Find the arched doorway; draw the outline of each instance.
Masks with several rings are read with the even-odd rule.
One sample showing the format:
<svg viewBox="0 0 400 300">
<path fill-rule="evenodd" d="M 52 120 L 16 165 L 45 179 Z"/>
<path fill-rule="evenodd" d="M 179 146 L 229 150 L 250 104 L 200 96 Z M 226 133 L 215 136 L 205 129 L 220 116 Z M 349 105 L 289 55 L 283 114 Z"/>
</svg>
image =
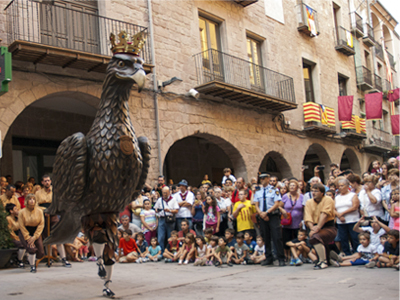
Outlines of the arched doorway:
<svg viewBox="0 0 400 300">
<path fill-rule="evenodd" d="M 292 177 L 292 173 L 291 169 L 289 165 L 283 156 L 279 153 L 275 151 L 270 151 L 272 152 L 267 153 L 264 158 L 260 165 L 259 170 L 259 172 L 266 172 L 272 175 L 277 176 L 279 180 L 286 178 Z"/>
<path fill-rule="evenodd" d="M 76 132 L 81 132 L 86 134 L 90 128 L 96 114 L 99 98 L 80 92 L 60 92 L 48 95 L 34 102 L 28 106 L 19 114 L 10 127 L 5 138 L 3 143 L 4 155 L 1 161 L 2 174 L 12 174 L 14 182 L 18 180 L 26 182 L 29 177 L 34 177 L 37 183 L 42 175 L 46 173 L 51 173 L 56 151 L 61 141 L 70 135 Z"/>
<path fill-rule="evenodd" d="M 207 174 L 211 182 L 220 184 L 223 176 L 223 169 L 227 167 L 231 168 L 235 177 L 244 177 L 246 180 L 246 169 L 243 158 L 237 149 L 227 141 L 219 137 L 204 133 L 198 133 L 176 141 L 169 149 L 164 160 L 163 173 L 168 180 L 172 179 L 174 183 L 178 183 L 182 179 L 186 179 L 191 186 L 199 186 L 205 174 Z"/>
<path fill-rule="evenodd" d="M 314 169 L 317 165 L 324 166 L 323 171 L 320 171 L 320 177 L 322 182 L 325 183 L 325 179 L 329 174 L 331 161 L 327 152 L 324 147 L 319 144 L 313 143 L 308 149 L 304 157 L 303 161 L 303 165 L 306 168 L 304 172 L 304 179 L 306 182 L 314 176 Z"/>
<path fill-rule="evenodd" d="M 359 161 L 357 156 L 354 151 L 348 148 L 343 153 L 340 164 L 340 169 L 343 170 L 351 169 L 355 174 L 361 174 L 361 169 Z"/>
</svg>

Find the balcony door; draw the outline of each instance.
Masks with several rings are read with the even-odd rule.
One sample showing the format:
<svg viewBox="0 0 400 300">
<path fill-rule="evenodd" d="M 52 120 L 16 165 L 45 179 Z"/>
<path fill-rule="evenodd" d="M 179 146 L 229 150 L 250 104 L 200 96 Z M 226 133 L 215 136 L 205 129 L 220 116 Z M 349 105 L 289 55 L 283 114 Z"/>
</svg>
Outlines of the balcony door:
<svg viewBox="0 0 400 300">
<path fill-rule="evenodd" d="M 224 81 L 223 69 L 222 58 L 222 53 L 220 52 L 219 33 L 219 24 L 203 17 L 199 17 L 199 23 L 200 37 L 202 52 L 202 61 L 204 81 L 207 82 L 215 80 Z"/>
<path fill-rule="evenodd" d="M 251 89 L 256 90 L 254 91 L 264 92 L 264 86 L 263 71 L 261 65 L 262 65 L 261 58 L 261 47 L 260 42 L 257 41 L 248 37 L 247 38 L 247 51 L 249 63 L 249 69 L 250 75 L 249 73 L 250 79 Z"/>
<path fill-rule="evenodd" d="M 99 22 L 97 5 L 97 1 L 71 1 L 57 0 L 55 1 L 43 1 L 40 5 L 40 22 L 41 42 L 44 44 L 57 47 L 65 48 L 87 52 L 100 54 L 99 33 Z"/>
</svg>

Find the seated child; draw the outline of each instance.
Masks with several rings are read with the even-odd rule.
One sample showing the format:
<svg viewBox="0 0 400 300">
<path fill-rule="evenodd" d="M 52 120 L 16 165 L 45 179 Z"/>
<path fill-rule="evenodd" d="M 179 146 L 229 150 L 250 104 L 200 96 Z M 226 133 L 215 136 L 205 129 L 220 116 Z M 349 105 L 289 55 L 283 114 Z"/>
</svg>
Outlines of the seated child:
<svg viewBox="0 0 400 300">
<path fill-rule="evenodd" d="M 250 256 L 250 260 L 255 264 L 259 264 L 260 263 L 264 260 L 266 259 L 265 252 L 265 247 L 264 242 L 262 236 L 257 236 L 256 241 L 256 245 L 254 249 L 254 253 Z"/>
<path fill-rule="evenodd" d="M 384 246 L 384 249 L 382 255 L 381 254 L 378 261 L 375 265 L 380 268 L 391 267 L 395 267 L 398 271 L 399 267 L 399 231 L 393 229 L 388 232 L 388 236 L 387 241 Z"/>
<path fill-rule="evenodd" d="M 162 252 L 160 245 L 159 247 L 159 245 L 157 237 L 152 237 L 151 240 L 151 244 L 148 248 L 148 252 L 147 257 L 150 261 L 158 262 L 157 261 L 162 259 L 161 251 Z"/>
<path fill-rule="evenodd" d="M 132 239 L 132 232 L 129 228 L 123 232 L 123 236 L 120 240 L 119 245 L 119 252 L 118 254 L 120 263 L 129 263 L 136 262 L 136 261 L 139 257 L 138 250 L 139 252 L 139 250 L 136 243 L 134 239 Z"/>
<path fill-rule="evenodd" d="M 196 247 L 195 242 L 195 238 L 193 234 L 191 233 L 187 233 L 185 239 L 185 243 L 182 249 L 182 250 L 178 265 L 179 264 L 180 266 L 182 263 L 187 264 L 190 262 L 188 261 L 194 260 L 195 256 Z"/>
<path fill-rule="evenodd" d="M 172 231 L 171 234 L 171 241 L 168 241 L 167 247 L 164 251 L 163 256 L 165 259 L 165 263 L 172 262 L 176 262 L 179 258 L 181 254 L 182 243 L 178 241 L 178 232 L 176 231 Z"/>
<path fill-rule="evenodd" d="M 232 259 L 235 264 L 241 264 L 245 265 L 247 263 L 246 260 L 248 253 L 249 248 L 248 247 L 244 242 L 244 234 L 240 232 L 236 236 L 236 240 L 237 242 L 234 247 L 235 249 L 232 255 Z"/>
<path fill-rule="evenodd" d="M 207 245 L 203 236 L 197 236 L 196 239 L 196 244 L 195 259 L 194 266 L 205 266 L 207 261 L 207 254 L 208 252 Z"/>
<path fill-rule="evenodd" d="M 330 261 L 331 265 L 337 267 L 346 266 L 365 265 L 369 263 L 374 256 L 376 252 L 376 247 L 370 243 L 370 234 L 367 232 L 363 232 L 358 235 L 359 240 L 360 244 L 357 249 L 357 252 L 349 256 L 341 257 L 334 252 L 331 251 L 331 257 Z M 333 253 L 337 255 L 332 256 Z"/>
<path fill-rule="evenodd" d="M 256 241 L 253 240 L 253 235 L 252 237 L 251 232 L 247 231 L 249 232 L 245 232 L 244 237 L 245 244 L 249 247 L 248 253 L 248 257 L 254 254 L 255 248 L 257 245 Z"/>
<path fill-rule="evenodd" d="M 232 251 L 230 249 L 227 245 L 227 242 L 225 237 L 219 237 L 218 242 L 218 246 L 215 252 L 214 256 L 216 260 L 215 266 L 217 267 L 225 262 L 228 266 L 232 266 L 231 259 L 232 255 Z"/>
<path fill-rule="evenodd" d="M 227 244 L 227 245 L 230 249 L 232 251 L 234 250 L 234 246 L 236 243 L 236 241 L 234 237 L 235 233 L 234 229 L 228 228 L 225 232 L 225 236 Z"/>
<path fill-rule="evenodd" d="M 145 239 L 145 235 L 141 232 L 138 232 L 136 236 L 137 240 L 137 244 L 139 251 L 139 256 L 140 256 L 137 262 L 140 263 L 148 261 L 147 257 L 148 251 L 148 245 Z"/>
<path fill-rule="evenodd" d="M 373 216 L 373 219 L 369 222 L 371 226 L 360 227 L 360 224 L 362 224 L 366 221 L 364 216 L 360 218 L 360 220 L 354 225 L 353 230 L 356 232 L 361 233 L 366 231 L 370 233 L 370 239 L 371 244 L 375 246 L 377 249 L 380 244 L 380 236 L 386 233 L 391 229 L 375 217 L 377 216 Z"/>
<path fill-rule="evenodd" d="M 377 252 L 374 257 L 375 258 L 371 259 L 369 263 L 367 264 L 366 265 L 367 268 L 373 268 L 376 266 L 376 262 L 378 261 L 380 256 L 382 255 L 384 250 L 384 246 L 387 240 L 388 236 L 387 234 L 384 234 L 380 236 L 380 244 L 377 248 Z"/>
<path fill-rule="evenodd" d="M 213 235 L 213 229 L 211 228 L 206 228 L 204 231 L 204 237 L 207 244 L 208 245 L 209 245 L 211 238 Z"/>
<path fill-rule="evenodd" d="M 207 254 L 206 256 L 207 260 L 206 265 L 211 266 L 212 266 L 214 261 L 215 261 L 215 250 L 217 249 L 218 245 L 218 237 L 216 236 L 212 236 L 210 239 L 209 245 L 207 247 Z"/>
<path fill-rule="evenodd" d="M 303 263 L 301 259 L 299 257 L 300 253 L 304 258 L 309 258 L 313 261 L 317 261 L 317 257 L 314 252 L 315 251 L 309 243 L 307 237 L 307 235 L 306 230 L 300 229 L 299 228 L 297 240 L 295 239 L 286 243 L 286 245 L 291 248 L 290 249 L 292 254 L 292 258 L 289 265 L 292 266 L 301 266 Z"/>
</svg>

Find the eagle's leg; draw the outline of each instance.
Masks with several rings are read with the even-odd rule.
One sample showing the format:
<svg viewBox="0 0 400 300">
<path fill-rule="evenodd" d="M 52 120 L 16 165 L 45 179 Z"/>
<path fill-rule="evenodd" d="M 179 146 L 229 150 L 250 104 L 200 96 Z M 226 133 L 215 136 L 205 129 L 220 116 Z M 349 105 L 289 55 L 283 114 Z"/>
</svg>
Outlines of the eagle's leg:
<svg viewBox="0 0 400 300">
<path fill-rule="evenodd" d="M 89 233 L 88 236 L 97 258 L 97 264 L 99 268 L 98 275 L 105 280 L 103 292 L 103 295 L 112 298 L 116 295 L 109 289 L 109 283 L 111 283 L 111 279 L 115 262 L 114 255 L 117 245 L 117 235 L 116 237 L 117 229 L 116 214 L 112 213 L 107 214 L 101 214 L 86 216 L 82 218 L 82 224 L 85 231 Z"/>
</svg>

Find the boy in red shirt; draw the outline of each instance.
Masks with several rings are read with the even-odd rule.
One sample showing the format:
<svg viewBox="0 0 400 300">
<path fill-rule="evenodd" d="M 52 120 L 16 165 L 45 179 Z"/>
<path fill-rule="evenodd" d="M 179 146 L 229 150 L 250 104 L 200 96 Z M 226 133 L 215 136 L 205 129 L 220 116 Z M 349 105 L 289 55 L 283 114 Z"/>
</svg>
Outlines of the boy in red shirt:
<svg viewBox="0 0 400 300">
<path fill-rule="evenodd" d="M 132 239 L 132 232 L 129 228 L 123 232 L 123 237 L 120 239 L 119 244 L 119 253 L 118 253 L 120 258 L 119 261 L 121 263 L 128 263 L 135 262 L 139 258 L 137 245 L 134 239 Z"/>
</svg>

